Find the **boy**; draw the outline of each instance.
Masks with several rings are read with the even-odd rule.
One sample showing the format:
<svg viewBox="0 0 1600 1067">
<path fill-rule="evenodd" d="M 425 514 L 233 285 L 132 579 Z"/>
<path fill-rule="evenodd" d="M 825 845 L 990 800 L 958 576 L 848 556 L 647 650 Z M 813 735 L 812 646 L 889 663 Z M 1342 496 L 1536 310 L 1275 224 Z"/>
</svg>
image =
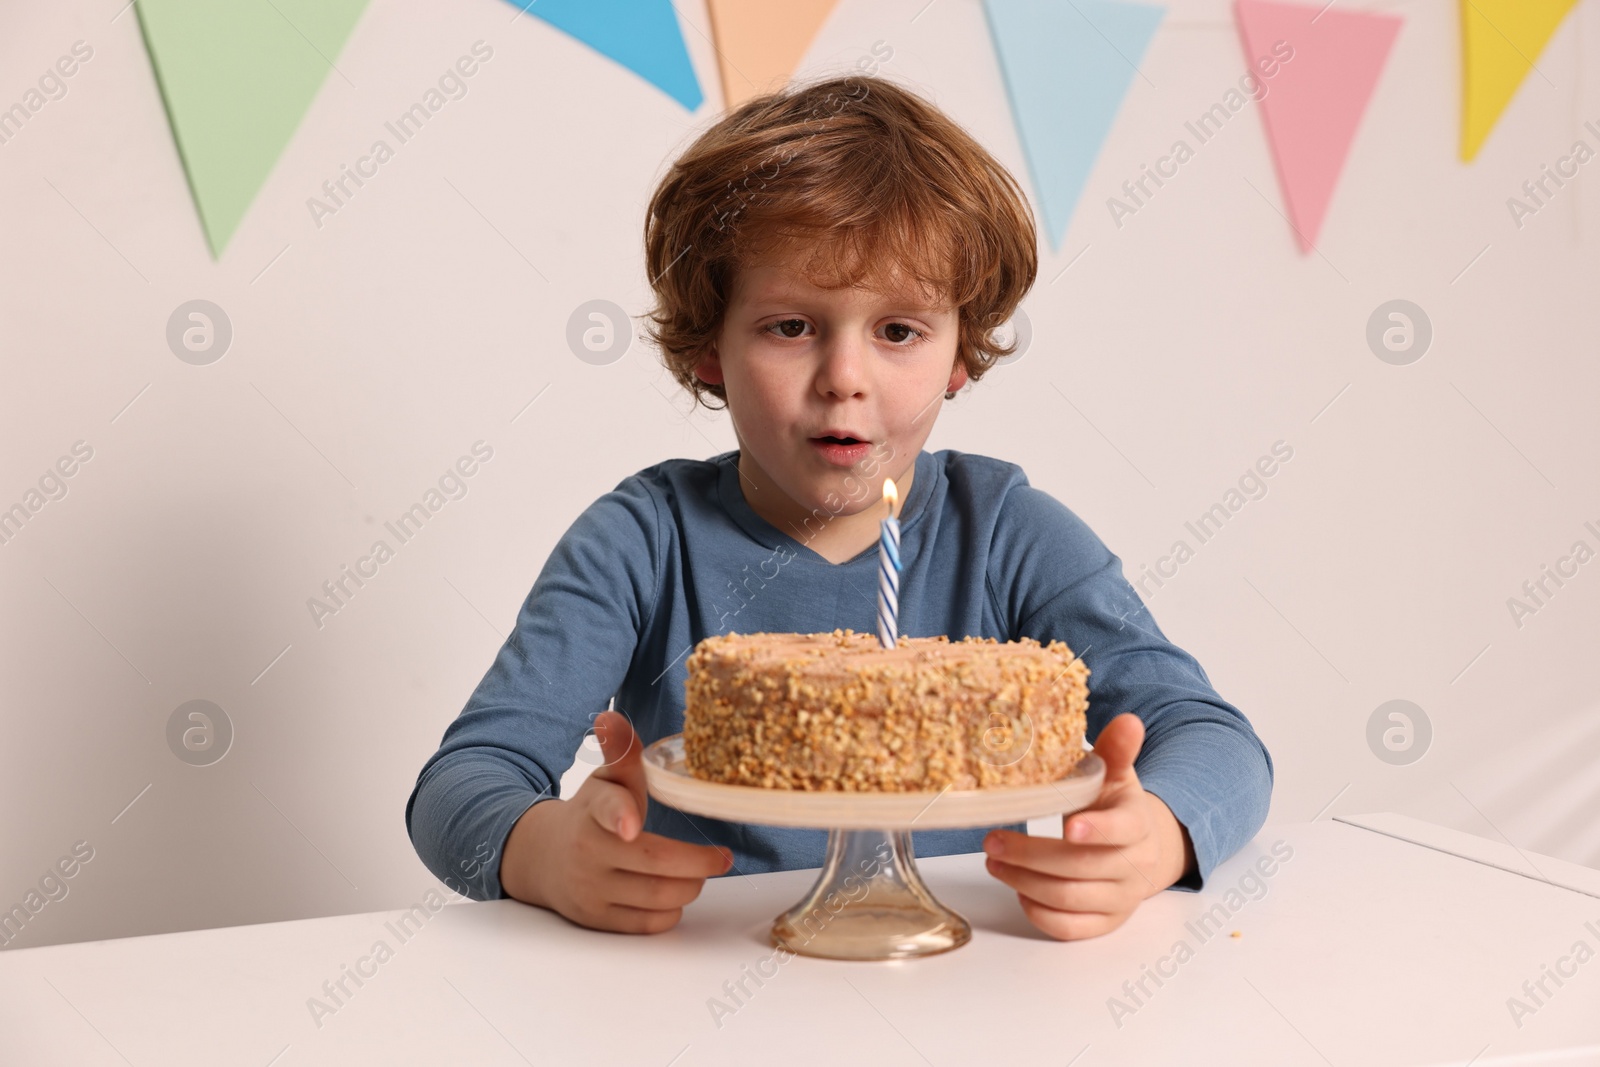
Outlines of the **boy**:
<svg viewBox="0 0 1600 1067">
<path fill-rule="evenodd" d="M 1270 758 L 1243 715 L 1215 692 L 1197 661 L 1167 640 L 1122 574 L 1120 561 L 1069 508 L 1029 484 L 1017 465 L 973 454 L 922 451 L 940 404 L 1011 351 L 993 338 L 1032 285 L 1037 269 L 1034 219 L 1015 180 L 965 132 L 923 99 L 879 78 L 844 77 L 753 99 L 719 120 L 678 159 L 650 201 L 645 230 L 648 271 L 657 300 L 649 332 L 674 376 L 708 407 L 726 406 L 740 449 L 704 461 L 670 459 L 627 478 L 582 513 L 557 544 L 520 612 L 515 630 L 422 771 L 407 807 L 407 826 L 422 860 L 453 888 L 478 898 L 512 896 L 596 929 L 651 933 L 672 927 L 711 875 L 821 866 L 827 831 L 764 827 L 689 816 L 646 798 L 641 747 L 682 728 L 686 653 L 713 633 L 874 631 L 882 480 L 891 476 L 901 492 L 901 633 L 1065 641 L 1091 668 L 1088 733 L 1108 770 L 1093 808 L 1064 818 L 1062 839 L 1027 836 L 1024 826 L 915 832 L 917 856 L 986 850 L 989 873 L 1015 891 L 1030 922 L 1059 940 L 1095 936 L 1119 926 L 1142 900 L 1174 884 L 1191 890 L 1260 829 L 1273 781 Z M 569 799 L 553 795 L 591 723 L 607 760 Z"/>
</svg>

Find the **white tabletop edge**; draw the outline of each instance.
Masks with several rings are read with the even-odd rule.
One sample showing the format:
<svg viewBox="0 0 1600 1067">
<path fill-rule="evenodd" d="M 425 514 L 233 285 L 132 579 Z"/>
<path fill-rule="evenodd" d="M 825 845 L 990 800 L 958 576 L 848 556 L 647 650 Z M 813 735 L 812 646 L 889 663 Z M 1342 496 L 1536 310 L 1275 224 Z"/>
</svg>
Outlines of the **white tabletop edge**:
<svg viewBox="0 0 1600 1067">
<path fill-rule="evenodd" d="M 1392 812 L 1333 816 L 1334 820 L 1515 874 L 1600 899 L 1600 872 L 1581 865 L 1521 849 L 1510 844 L 1497 842 Z"/>
<path fill-rule="evenodd" d="M 1576 1063 L 1592 1065 L 1600 1062 L 1600 1045 L 1590 1044 L 1582 1046 L 1489 1056 L 1471 1061 L 1469 1067 L 1530 1067 L 1535 1064 L 1569 1064 Z M 1437 1061 L 1424 1067 L 1462 1067 L 1459 1060 Z"/>
</svg>

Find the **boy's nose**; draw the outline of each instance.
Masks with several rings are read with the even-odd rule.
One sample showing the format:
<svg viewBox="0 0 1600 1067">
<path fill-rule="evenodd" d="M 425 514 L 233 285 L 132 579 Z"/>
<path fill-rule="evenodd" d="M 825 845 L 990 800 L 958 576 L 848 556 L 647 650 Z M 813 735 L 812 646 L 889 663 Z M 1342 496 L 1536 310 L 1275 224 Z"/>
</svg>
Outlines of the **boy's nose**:
<svg viewBox="0 0 1600 1067">
<path fill-rule="evenodd" d="M 838 332 L 820 346 L 821 361 L 817 374 L 817 387 L 823 394 L 843 398 L 854 397 L 862 394 L 866 386 L 865 363 L 869 349 L 865 340 L 849 332 Z"/>
</svg>

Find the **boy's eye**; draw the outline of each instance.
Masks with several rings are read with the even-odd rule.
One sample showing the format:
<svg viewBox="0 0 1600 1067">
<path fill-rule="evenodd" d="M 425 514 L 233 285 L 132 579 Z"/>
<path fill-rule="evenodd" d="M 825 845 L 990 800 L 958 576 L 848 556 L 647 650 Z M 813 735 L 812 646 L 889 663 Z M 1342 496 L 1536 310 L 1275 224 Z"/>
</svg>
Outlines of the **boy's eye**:
<svg viewBox="0 0 1600 1067">
<path fill-rule="evenodd" d="M 923 335 L 920 330 L 903 323 L 890 323 L 885 328 L 888 339 L 898 344 L 907 339 L 907 335 L 914 335 L 918 340 L 912 343 L 919 343 Z"/>
<path fill-rule="evenodd" d="M 922 342 L 924 335 L 921 331 L 904 323 L 894 322 L 882 328 L 886 339 L 900 347 L 911 347 Z M 788 339 L 794 339 L 802 336 L 808 325 L 803 319 L 787 319 L 770 324 L 763 329 Z"/>
</svg>

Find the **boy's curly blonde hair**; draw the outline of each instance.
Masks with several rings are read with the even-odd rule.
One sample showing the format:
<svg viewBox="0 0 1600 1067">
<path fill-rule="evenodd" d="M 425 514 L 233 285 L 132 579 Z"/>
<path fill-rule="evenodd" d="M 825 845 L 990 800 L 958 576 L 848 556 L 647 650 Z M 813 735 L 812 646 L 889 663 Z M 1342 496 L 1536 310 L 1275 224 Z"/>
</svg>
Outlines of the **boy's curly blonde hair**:
<svg viewBox="0 0 1600 1067">
<path fill-rule="evenodd" d="M 650 199 L 644 229 L 647 271 L 656 300 L 644 330 L 677 380 L 709 409 L 727 407 L 724 387 L 699 380 L 693 368 L 720 331 L 736 270 L 768 253 L 790 245 L 810 249 L 803 272 L 821 289 L 860 285 L 881 291 L 895 283 L 913 282 L 959 310 L 958 357 L 974 382 L 1016 345 L 998 345 L 992 332 L 1008 320 L 1037 277 L 1035 218 L 1015 178 L 962 128 L 918 95 L 881 78 L 846 75 L 753 98 L 723 117 L 679 156 Z"/>
</svg>

